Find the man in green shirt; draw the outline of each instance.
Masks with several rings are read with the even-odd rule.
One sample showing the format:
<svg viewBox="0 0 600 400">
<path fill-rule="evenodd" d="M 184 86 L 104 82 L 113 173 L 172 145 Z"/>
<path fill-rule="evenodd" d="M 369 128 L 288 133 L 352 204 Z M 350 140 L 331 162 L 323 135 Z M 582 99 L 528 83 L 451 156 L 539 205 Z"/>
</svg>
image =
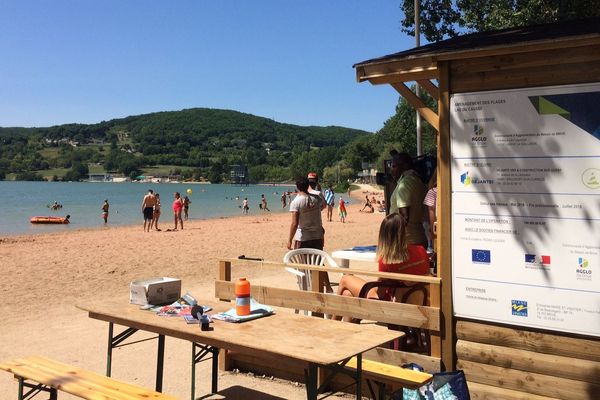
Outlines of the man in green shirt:
<svg viewBox="0 0 600 400">
<path fill-rule="evenodd" d="M 427 247 L 427 240 L 423 226 L 423 202 L 426 192 L 426 187 L 417 173 L 413 168 L 411 155 L 404 153 L 398 153 L 393 156 L 391 166 L 391 174 L 397 180 L 397 184 L 390 198 L 390 214 L 394 213 L 398 213 L 403 216 L 408 222 L 406 232 L 408 244 L 418 244 Z"/>
</svg>

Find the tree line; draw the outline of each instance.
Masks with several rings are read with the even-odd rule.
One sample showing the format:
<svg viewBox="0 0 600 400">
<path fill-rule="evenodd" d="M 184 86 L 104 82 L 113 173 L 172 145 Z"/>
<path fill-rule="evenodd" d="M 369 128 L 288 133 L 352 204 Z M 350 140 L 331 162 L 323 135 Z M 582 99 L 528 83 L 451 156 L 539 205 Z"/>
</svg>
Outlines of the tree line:
<svg viewBox="0 0 600 400">
<path fill-rule="evenodd" d="M 405 149 L 414 154 L 414 110 L 401 99 L 395 115 L 385 122 L 383 128 L 375 133 L 341 127 L 297 126 L 234 111 L 199 108 L 170 112 L 162 112 L 111 120 L 92 125 L 72 124 L 41 128 L 0 128 L 0 180 L 11 173 L 19 180 L 41 180 L 43 171 L 55 168 L 69 169 L 64 176 L 52 179 L 79 180 L 88 178 L 88 164 L 95 163 L 102 164 L 105 172 L 122 174 L 134 178 L 143 173 L 144 168 L 159 165 L 177 166 L 170 172 L 179 174 L 182 179 L 207 179 L 214 183 L 228 182 L 232 164 L 248 166 L 250 182 L 277 182 L 292 181 L 310 170 L 327 176 L 331 183 L 343 182 L 355 177 L 364 162 L 373 163 L 380 161 L 383 152 L 392 147 Z M 432 134 L 427 149 L 434 143 Z"/>
</svg>

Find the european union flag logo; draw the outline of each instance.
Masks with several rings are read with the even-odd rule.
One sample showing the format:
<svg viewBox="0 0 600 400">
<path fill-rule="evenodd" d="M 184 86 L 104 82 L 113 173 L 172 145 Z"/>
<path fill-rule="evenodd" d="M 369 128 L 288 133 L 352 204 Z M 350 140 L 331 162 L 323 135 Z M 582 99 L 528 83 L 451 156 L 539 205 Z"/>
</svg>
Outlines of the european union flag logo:
<svg viewBox="0 0 600 400">
<path fill-rule="evenodd" d="M 536 255 L 530 254 L 525 254 L 525 262 L 528 263 L 536 263 Z"/>
<path fill-rule="evenodd" d="M 491 260 L 491 251 L 489 250 L 476 249 L 472 249 L 472 261 L 473 263 L 477 263 L 490 264 Z"/>
</svg>

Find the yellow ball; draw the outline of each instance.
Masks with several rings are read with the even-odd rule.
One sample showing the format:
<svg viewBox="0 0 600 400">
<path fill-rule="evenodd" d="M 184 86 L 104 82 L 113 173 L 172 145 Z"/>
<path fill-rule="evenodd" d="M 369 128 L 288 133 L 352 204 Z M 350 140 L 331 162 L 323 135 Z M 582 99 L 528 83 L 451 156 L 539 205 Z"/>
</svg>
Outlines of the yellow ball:
<svg viewBox="0 0 600 400">
<path fill-rule="evenodd" d="M 193 192 L 191 188 L 188 188 L 186 192 L 188 195 L 192 195 L 192 191 Z"/>
</svg>

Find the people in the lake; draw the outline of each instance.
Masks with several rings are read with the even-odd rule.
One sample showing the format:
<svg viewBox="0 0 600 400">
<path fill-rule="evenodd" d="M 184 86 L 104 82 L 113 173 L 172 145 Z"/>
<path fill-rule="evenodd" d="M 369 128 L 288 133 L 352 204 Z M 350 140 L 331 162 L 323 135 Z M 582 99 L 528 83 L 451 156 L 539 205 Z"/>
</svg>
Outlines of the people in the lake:
<svg viewBox="0 0 600 400">
<path fill-rule="evenodd" d="M 108 199 L 105 199 L 103 204 L 102 207 L 102 215 L 104 222 L 104 224 L 108 224 L 109 206 Z"/>
<path fill-rule="evenodd" d="M 154 194 L 153 190 L 150 189 L 143 199 L 141 207 L 144 219 L 144 231 L 149 232 L 151 228 L 152 224 L 153 214 L 154 210 L 154 206 L 156 202 L 156 198 Z"/>
</svg>

